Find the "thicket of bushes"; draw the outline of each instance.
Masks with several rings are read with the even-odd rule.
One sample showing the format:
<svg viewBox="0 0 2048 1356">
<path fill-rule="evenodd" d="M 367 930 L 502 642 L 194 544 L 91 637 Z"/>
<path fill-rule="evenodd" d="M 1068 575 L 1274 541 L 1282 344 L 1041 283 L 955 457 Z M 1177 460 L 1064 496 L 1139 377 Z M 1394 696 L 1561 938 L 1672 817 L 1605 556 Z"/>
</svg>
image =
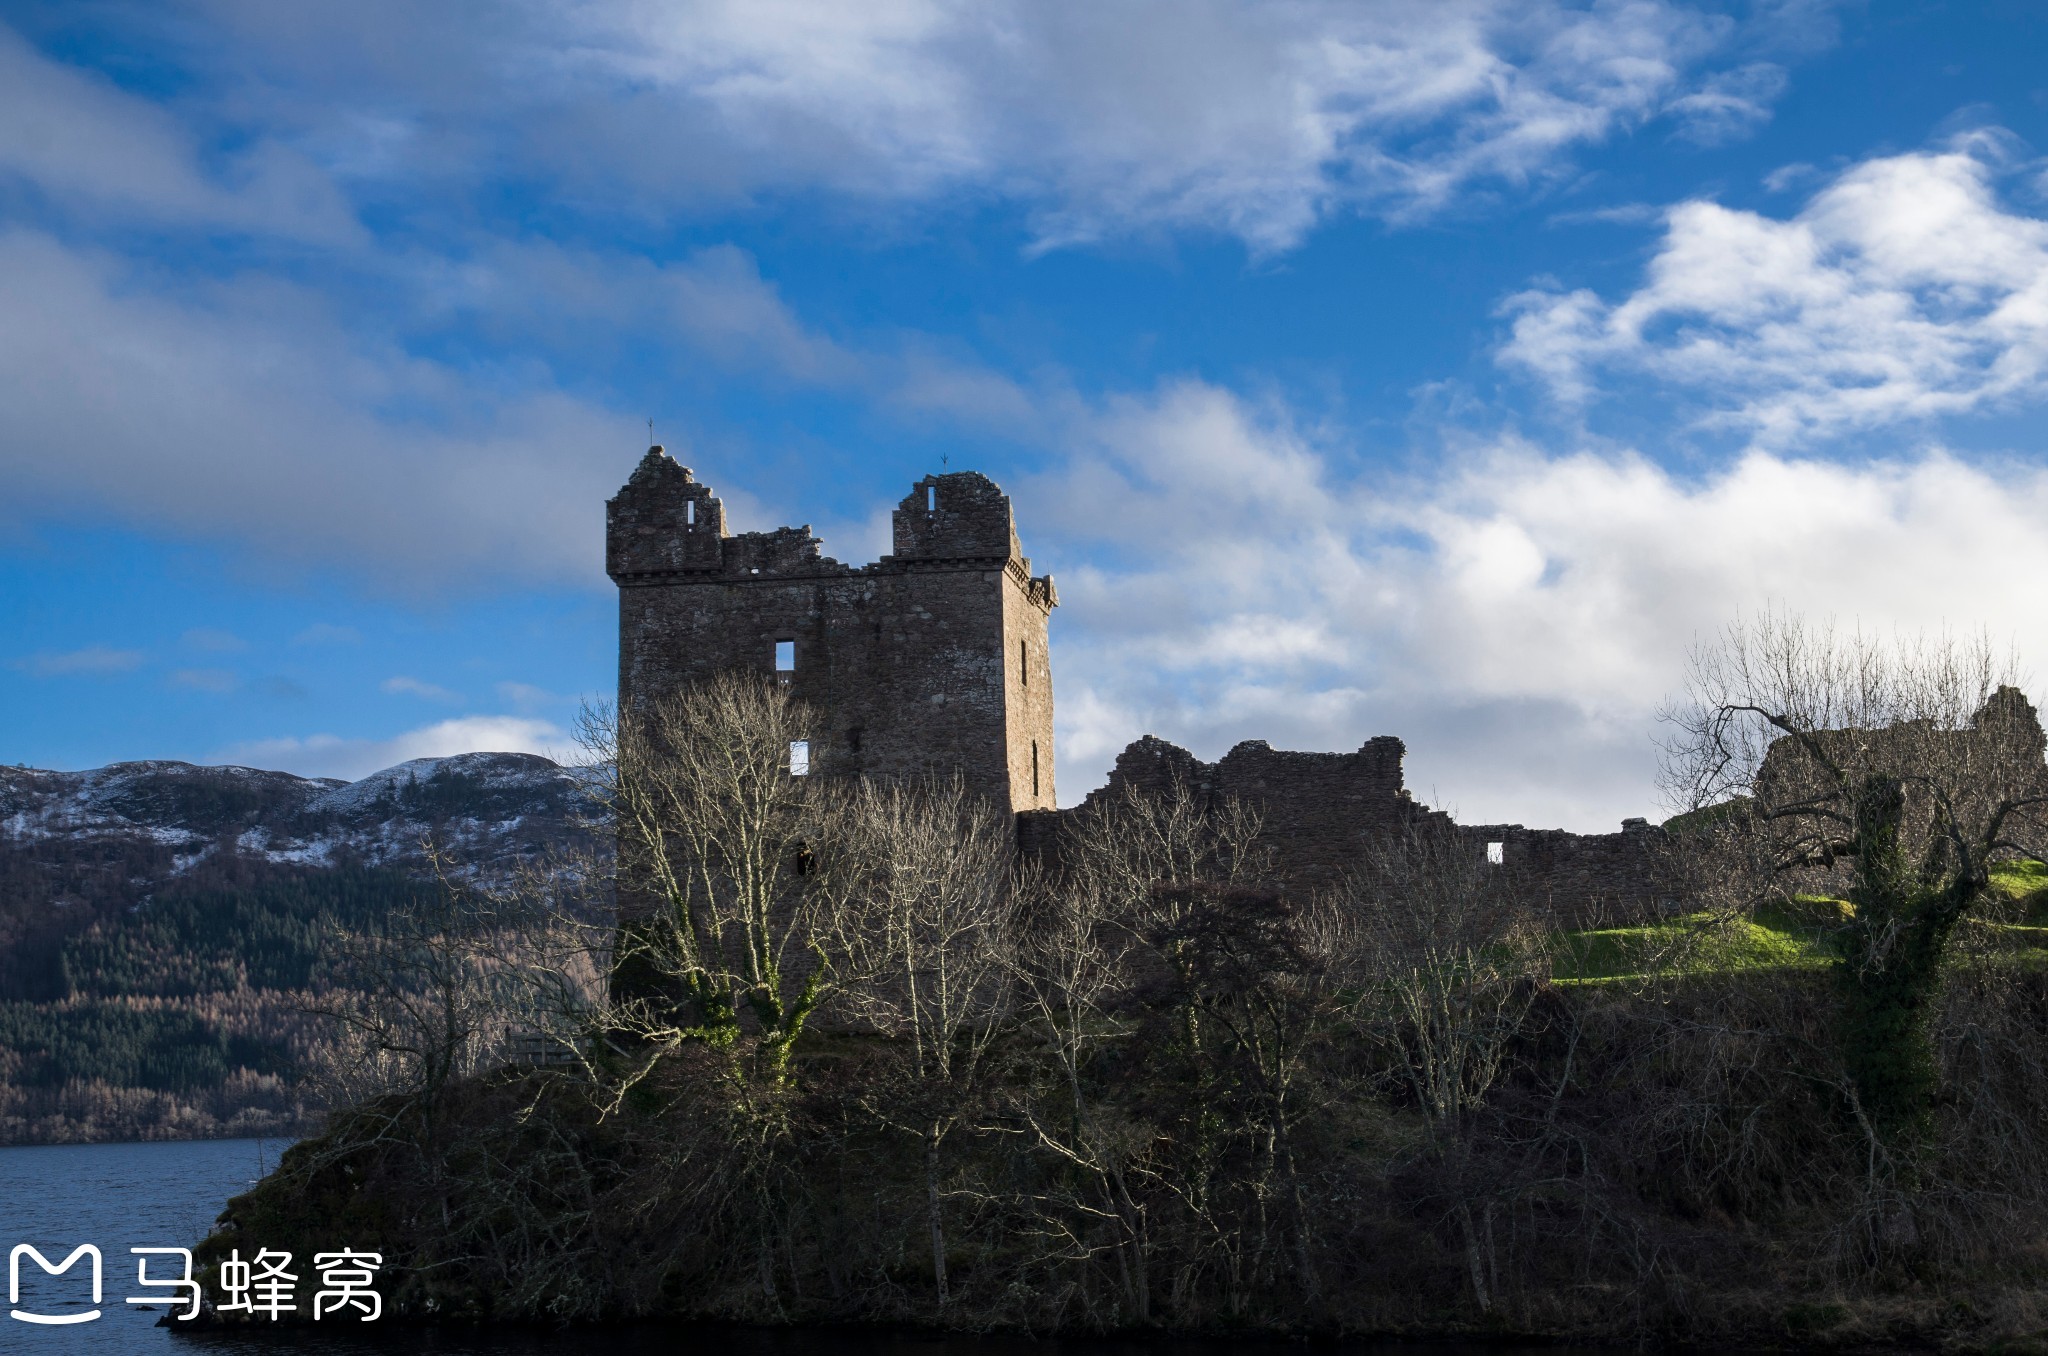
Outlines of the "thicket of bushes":
<svg viewBox="0 0 2048 1356">
<path fill-rule="evenodd" d="M 2040 1343 L 2048 1322 L 2048 968 L 2012 935 L 2024 904 L 1983 899 L 1946 939 L 1933 1002 L 1913 1012 L 1939 1095 L 1874 1124 L 1856 1075 L 1863 1010 L 1846 1001 L 1871 953 L 1868 917 L 1747 891 L 1691 917 L 1567 944 L 1512 895 L 1512 881 L 1448 835 L 1390 843 L 1340 890 L 1294 895 L 1270 877 L 1252 812 L 1192 790 L 1100 804 L 1046 868 L 1013 860 L 998 817 L 948 784 L 833 786 L 787 775 L 786 753 L 804 718 L 777 690 L 733 681 L 609 732 L 624 926 L 590 925 L 591 873 L 533 881 L 525 892 L 447 896 L 359 944 L 336 1045 L 359 1081 L 325 1136 L 297 1147 L 206 1247 L 378 1247 L 398 1313 L 549 1321 L 656 1315 L 923 1322 L 964 1327 L 1546 1332 L 1583 1338 Z M 1737 884 L 1743 825 L 1675 838 L 1708 903 Z"/>
</svg>

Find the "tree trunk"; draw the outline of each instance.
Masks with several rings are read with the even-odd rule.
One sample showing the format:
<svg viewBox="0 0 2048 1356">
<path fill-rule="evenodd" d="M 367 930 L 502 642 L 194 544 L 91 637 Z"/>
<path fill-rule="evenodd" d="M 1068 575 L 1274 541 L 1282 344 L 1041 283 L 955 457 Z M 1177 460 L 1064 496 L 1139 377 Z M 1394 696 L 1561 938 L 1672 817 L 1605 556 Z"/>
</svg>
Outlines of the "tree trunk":
<svg viewBox="0 0 2048 1356">
<path fill-rule="evenodd" d="M 1842 1055 L 1865 1116 L 1887 1148 L 1909 1149 L 1929 1132 L 1939 1077 L 1929 1026 L 1939 988 L 1945 944 L 1970 890 L 1969 882 L 1955 881 L 1930 889 L 1908 862 L 1901 843 L 1905 806 L 1904 787 L 1895 778 L 1871 777 L 1858 786 L 1854 800 L 1858 882 L 1850 892 L 1857 916 L 1846 937 L 1837 973 L 1842 995 Z"/>
<path fill-rule="evenodd" d="M 939 1154 L 942 1130 L 935 1122 L 928 1128 L 925 1146 L 925 1163 L 929 1227 L 937 1300 L 944 1307 L 949 1301 L 945 1238 L 941 1213 Z"/>
<path fill-rule="evenodd" d="M 1461 1202 L 1457 1210 L 1457 1215 L 1464 1238 L 1469 1275 L 1481 1313 L 1490 1313 L 1493 1305 L 1487 1279 L 1487 1268 L 1478 1231 L 1475 1227 L 1469 1203 Z"/>
</svg>

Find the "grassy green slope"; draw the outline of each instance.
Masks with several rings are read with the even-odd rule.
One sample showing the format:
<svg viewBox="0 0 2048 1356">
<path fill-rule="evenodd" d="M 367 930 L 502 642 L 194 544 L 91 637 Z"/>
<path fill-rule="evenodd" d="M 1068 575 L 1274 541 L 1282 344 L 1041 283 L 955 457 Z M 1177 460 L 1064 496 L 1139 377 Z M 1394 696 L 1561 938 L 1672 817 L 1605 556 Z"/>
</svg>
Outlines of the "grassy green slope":
<svg viewBox="0 0 2048 1356">
<path fill-rule="evenodd" d="M 1564 984 L 1635 982 L 1655 977 L 1682 978 L 1771 970 L 1823 969 L 1833 957 L 1828 932 L 1850 907 L 1845 901 L 1798 895 L 1779 907 L 1759 909 L 1750 917 L 1729 919 L 1709 914 L 1683 915 L 1645 925 L 1559 932 L 1552 940 L 1551 957 L 1556 981 Z M 1972 920 L 1970 925 L 1995 945 L 2044 954 L 2027 958 L 2030 963 L 2048 963 L 2048 862 L 2019 861 L 1999 864 L 1992 871 L 1993 888 L 2008 906 L 1999 917 Z"/>
</svg>

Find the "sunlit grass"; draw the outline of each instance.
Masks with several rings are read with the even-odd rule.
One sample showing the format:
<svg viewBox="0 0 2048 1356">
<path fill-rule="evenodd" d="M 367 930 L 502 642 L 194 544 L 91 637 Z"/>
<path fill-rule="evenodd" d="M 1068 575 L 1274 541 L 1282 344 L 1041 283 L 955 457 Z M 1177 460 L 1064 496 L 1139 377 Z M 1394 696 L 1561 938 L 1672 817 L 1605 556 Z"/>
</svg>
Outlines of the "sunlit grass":
<svg viewBox="0 0 2048 1356">
<path fill-rule="evenodd" d="M 1563 984 L 1641 982 L 1655 977 L 1680 978 L 1823 969 L 1833 961 L 1829 932 L 1854 915 L 1848 901 L 1800 894 L 1745 918 L 1728 919 L 1709 914 L 1691 914 L 1636 926 L 1561 931 L 1551 938 L 1550 953 L 1554 981 Z M 2027 906 L 2019 919 L 1974 919 L 1969 923 L 2015 951 L 2048 951 L 2048 863 L 2027 860 L 2001 863 L 1992 869 L 1992 888 L 2005 899 Z"/>
<path fill-rule="evenodd" d="M 1747 971 L 1821 968 L 1830 957 L 1814 931 L 1801 931 L 1764 915 L 1746 919 L 1725 919 L 1697 913 L 1646 925 L 1560 932 L 1552 943 L 1553 978 L 1559 983 L 1596 983 L 1646 979 L 1656 975 L 1672 977 L 1736 973 Z"/>
</svg>

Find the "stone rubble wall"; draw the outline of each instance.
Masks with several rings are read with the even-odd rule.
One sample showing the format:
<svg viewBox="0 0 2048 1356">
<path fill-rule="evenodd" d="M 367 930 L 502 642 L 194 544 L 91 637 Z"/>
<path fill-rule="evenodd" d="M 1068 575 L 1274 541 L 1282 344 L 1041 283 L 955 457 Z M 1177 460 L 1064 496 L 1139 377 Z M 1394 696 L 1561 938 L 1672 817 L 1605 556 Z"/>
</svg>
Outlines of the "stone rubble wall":
<svg viewBox="0 0 2048 1356">
<path fill-rule="evenodd" d="M 1604 835 L 1530 829 L 1517 824 L 1463 825 L 1414 801 L 1403 784 L 1404 745 L 1397 737 L 1376 737 L 1352 753 L 1283 752 L 1257 740 L 1240 743 L 1214 763 L 1148 734 L 1120 753 L 1108 783 L 1073 809 L 1022 817 L 1019 844 L 1024 852 L 1056 857 L 1062 837 L 1085 815 L 1098 811 L 1130 793 L 1159 794 L 1184 785 L 1205 805 L 1233 797 L 1254 806 L 1262 818 L 1261 840 L 1283 882 L 1302 890 L 1332 889 L 1365 865 L 1373 853 L 1412 831 L 1448 831 L 1480 858 L 1499 844 L 1500 866 L 1523 901 L 1569 926 L 1638 921 L 1676 907 L 1659 879 L 1662 832 L 1642 820 L 1625 821 L 1620 831 Z"/>
</svg>

